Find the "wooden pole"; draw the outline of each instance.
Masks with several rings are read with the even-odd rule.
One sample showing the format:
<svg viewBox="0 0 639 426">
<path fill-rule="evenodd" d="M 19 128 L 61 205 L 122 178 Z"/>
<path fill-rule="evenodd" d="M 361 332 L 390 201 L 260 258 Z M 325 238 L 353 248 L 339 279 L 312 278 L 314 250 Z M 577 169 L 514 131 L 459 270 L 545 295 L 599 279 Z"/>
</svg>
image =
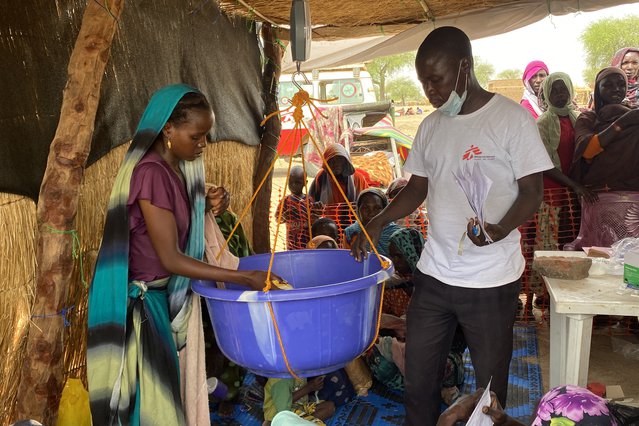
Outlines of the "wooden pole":
<svg viewBox="0 0 639 426">
<path fill-rule="evenodd" d="M 277 29 L 266 23 L 262 25 L 262 37 L 264 41 L 264 54 L 266 58 L 262 79 L 262 95 L 265 107 L 264 112 L 265 116 L 278 110 L 277 90 L 281 71 L 282 58 L 284 53 L 285 47 L 278 38 Z M 272 171 L 255 200 L 253 211 L 253 248 L 256 253 L 263 253 L 270 252 L 269 212 L 272 187 Z M 262 134 L 258 161 L 253 179 L 253 185 L 255 190 L 268 170 L 275 156 L 280 137 L 281 125 L 279 116 L 274 116 L 265 123 Z"/>
<path fill-rule="evenodd" d="M 37 208 L 38 238 L 36 248 L 37 273 L 33 316 L 28 335 L 25 361 L 21 369 L 21 379 L 17 397 L 16 418 L 37 420 L 46 425 L 55 425 L 64 377 L 63 364 L 64 342 L 63 317 L 59 314 L 65 307 L 74 261 L 72 256 L 74 236 L 73 232 L 81 183 L 90 149 L 100 94 L 100 89 L 112 42 L 125 0 L 88 0 L 84 13 L 82 23 L 68 66 L 68 80 L 64 91 L 59 123 L 49 151 L 47 166 L 41 186 Z"/>
</svg>

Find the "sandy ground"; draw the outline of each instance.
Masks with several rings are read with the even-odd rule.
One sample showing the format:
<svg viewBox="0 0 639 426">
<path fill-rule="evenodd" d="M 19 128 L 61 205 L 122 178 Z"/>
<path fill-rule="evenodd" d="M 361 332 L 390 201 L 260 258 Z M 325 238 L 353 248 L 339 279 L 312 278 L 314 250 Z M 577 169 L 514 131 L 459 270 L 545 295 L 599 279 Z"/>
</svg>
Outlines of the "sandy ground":
<svg viewBox="0 0 639 426">
<path fill-rule="evenodd" d="M 598 382 L 607 385 L 621 385 L 626 396 L 634 398 L 634 402 L 639 402 L 639 359 L 633 359 L 627 358 L 613 350 L 612 339 L 609 328 L 593 330 L 588 382 Z M 542 373 L 544 391 L 549 390 L 549 318 L 538 316 L 536 324 L 538 333 L 539 357 Z M 274 171 L 272 200 L 271 207 L 271 218 L 276 217 L 276 207 L 280 198 L 288 192 L 285 188 L 285 180 L 289 157 L 278 160 Z M 396 128 L 413 137 L 425 115 L 396 117 Z M 277 250 L 285 250 L 285 227 L 280 225 L 278 239 Z M 272 218 L 271 223 L 271 235 L 273 239 L 277 226 Z M 293 158 L 293 164 L 301 164 L 299 158 Z M 637 346 L 636 351 L 639 358 L 639 338 L 636 339 Z"/>
</svg>

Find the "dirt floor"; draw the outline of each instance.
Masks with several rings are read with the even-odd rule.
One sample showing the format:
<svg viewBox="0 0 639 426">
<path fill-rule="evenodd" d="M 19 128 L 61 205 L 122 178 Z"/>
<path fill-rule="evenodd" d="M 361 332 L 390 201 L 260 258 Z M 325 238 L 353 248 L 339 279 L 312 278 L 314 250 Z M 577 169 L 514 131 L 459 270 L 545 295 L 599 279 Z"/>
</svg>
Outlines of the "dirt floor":
<svg viewBox="0 0 639 426">
<path fill-rule="evenodd" d="M 607 327 L 601 328 L 594 327 L 592 336 L 590 362 L 589 366 L 588 383 L 597 382 L 606 385 L 620 385 L 626 397 L 633 398 L 634 402 L 639 402 L 639 338 L 627 335 L 612 335 L 612 329 Z M 549 321 L 544 319 L 544 323 L 538 324 L 538 341 L 540 364 L 542 372 L 544 391 L 549 390 L 549 360 L 550 348 Z M 635 359 L 624 356 L 613 348 L 613 339 L 626 339 L 635 344 Z"/>
</svg>

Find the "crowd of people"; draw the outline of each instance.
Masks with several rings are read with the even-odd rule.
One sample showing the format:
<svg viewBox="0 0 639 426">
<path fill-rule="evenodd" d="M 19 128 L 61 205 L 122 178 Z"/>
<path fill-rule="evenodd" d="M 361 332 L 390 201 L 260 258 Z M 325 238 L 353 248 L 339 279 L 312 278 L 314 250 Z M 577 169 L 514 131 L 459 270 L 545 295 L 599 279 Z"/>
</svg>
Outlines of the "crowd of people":
<svg viewBox="0 0 639 426">
<path fill-rule="evenodd" d="M 427 98 L 436 109 L 421 123 L 404 169 L 412 175 L 393 182 L 387 191 L 368 187 L 343 146 L 334 142 L 323 152 L 326 163 L 304 195 L 306 176 L 301 168 L 292 168 L 289 179 L 290 194 L 281 203 L 281 220 L 287 225 L 287 249 L 349 249 L 357 261 L 366 256 L 369 248 L 360 228 L 365 227 L 380 254 L 391 257 L 396 269 L 383 304 L 388 329 L 365 359 L 376 378 L 390 387 L 405 391 L 406 425 L 434 425 L 463 420 L 478 398 L 458 397 L 463 376 L 460 353 L 469 348 L 478 386 L 492 385 L 495 404 L 483 409 L 498 424 L 511 424 L 503 412 L 507 400 L 509 367 L 513 346 L 513 330 L 524 265 L 518 228 L 537 212 L 557 221 L 562 208 L 543 198 L 545 188 L 567 187 L 585 202 L 597 203 L 597 190 L 639 190 L 639 119 L 637 83 L 639 49 L 625 48 L 616 53 L 610 67 L 598 72 L 594 87 L 592 109 L 583 111 L 573 107 L 573 83 L 565 73 L 553 72 L 541 61 L 531 61 L 523 75 L 525 91 L 520 105 L 482 88 L 475 77 L 470 39 L 456 27 L 441 27 L 429 33 L 417 52 L 415 67 Z M 229 194 L 222 188 L 205 189 L 201 156 L 215 119 L 210 104 L 201 91 L 185 85 L 171 85 L 154 94 L 141 119 L 111 194 L 104 235 L 89 296 L 88 379 L 94 424 L 186 424 L 192 409 L 181 396 L 180 350 L 184 350 L 192 303 L 189 279 L 233 282 L 261 291 L 267 278 L 266 271 L 238 271 L 205 257 L 204 236 L 205 219 L 211 219 L 227 232 L 235 218 L 227 212 Z M 331 416 L 339 403 L 330 392 L 312 402 L 310 397 L 326 387 L 325 376 L 307 380 L 267 379 L 264 384 L 264 412 L 266 424 L 293 424 L 303 416 L 317 423 Z M 494 182 L 485 205 L 485 223 L 479 223 L 451 173 L 470 161 Z M 546 406 L 555 398 L 586 391 L 564 387 L 542 400 L 534 424 L 547 425 L 556 417 Z M 570 424 L 615 424 L 603 406 L 596 412 L 583 410 Z M 422 228 L 402 225 L 402 219 L 413 216 L 426 199 L 429 224 L 427 239 Z M 228 372 L 238 366 L 220 361 L 218 376 L 238 382 L 241 372 Z M 236 258 L 252 253 L 246 237 L 238 239 L 231 248 Z M 358 220 L 330 207 L 339 203 L 354 203 Z M 440 418 L 442 400 L 452 405 Z M 597 423 L 578 422 L 595 416 Z"/>
</svg>

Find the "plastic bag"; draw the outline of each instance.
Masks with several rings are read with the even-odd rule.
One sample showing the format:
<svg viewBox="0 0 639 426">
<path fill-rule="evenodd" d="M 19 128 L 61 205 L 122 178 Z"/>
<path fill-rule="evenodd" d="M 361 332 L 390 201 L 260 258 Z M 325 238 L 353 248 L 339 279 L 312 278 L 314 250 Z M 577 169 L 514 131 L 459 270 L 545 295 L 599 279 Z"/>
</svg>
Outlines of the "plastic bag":
<svg viewBox="0 0 639 426">
<path fill-rule="evenodd" d="M 56 426 L 91 426 L 92 422 L 89 401 L 89 396 L 88 392 L 84 387 L 80 379 L 68 378 L 61 396 Z"/>
<path fill-rule="evenodd" d="M 630 336 L 626 337 L 611 337 L 611 341 L 613 352 L 620 354 L 626 358 L 639 361 L 639 339 Z"/>
<path fill-rule="evenodd" d="M 612 254 L 610 257 L 611 261 L 618 264 L 623 265 L 625 253 L 629 251 L 639 249 L 639 238 L 629 237 L 620 240 L 615 243 L 611 246 Z"/>
<path fill-rule="evenodd" d="M 639 407 L 634 407 L 626 405 L 610 402 L 607 404 L 611 415 L 616 421 L 618 425 L 635 426 L 639 426 Z"/>
<path fill-rule="evenodd" d="M 360 357 L 359 357 L 347 364 L 344 368 L 356 392 L 357 396 L 368 396 L 368 391 L 372 385 L 372 375 L 365 361 Z"/>
</svg>

